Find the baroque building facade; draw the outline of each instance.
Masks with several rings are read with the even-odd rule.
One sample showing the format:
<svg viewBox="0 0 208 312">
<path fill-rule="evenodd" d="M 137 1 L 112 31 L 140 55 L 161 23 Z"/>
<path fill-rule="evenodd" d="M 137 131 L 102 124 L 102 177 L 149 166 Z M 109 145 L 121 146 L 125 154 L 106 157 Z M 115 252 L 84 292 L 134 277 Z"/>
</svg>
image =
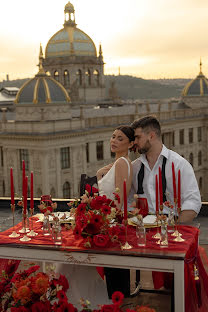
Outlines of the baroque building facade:
<svg viewBox="0 0 208 312">
<path fill-rule="evenodd" d="M 176 100 L 144 101 L 131 101 L 125 102 L 119 99 L 101 106 L 104 82 L 103 67 L 103 61 L 98 65 L 102 52 L 97 59 L 95 52 L 94 45 L 87 36 L 91 46 L 92 55 L 78 55 L 76 41 L 72 35 L 77 31 L 75 23 L 73 6 L 68 3 L 64 10 L 67 15 L 65 25 L 59 34 L 67 33 L 68 47 L 68 55 L 57 53 L 63 52 L 60 47 L 65 47 L 65 39 L 57 39 L 56 34 L 52 37 L 58 40 L 54 43 L 51 38 L 46 48 L 45 59 L 41 47 L 39 58 L 39 71 L 36 76 L 25 83 L 20 89 L 13 104 L 12 115 L 4 108 L 1 113 L 0 130 L 0 196 L 10 196 L 10 182 L 9 175 L 10 167 L 14 168 L 14 184 L 16 193 L 21 195 L 22 181 L 21 167 L 23 158 L 25 160 L 27 176 L 30 176 L 30 171 L 34 171 L 34 196 L 39 197 L 43 194 L 51 194 L 53 198 L 67 198 L 79 196 L 79 186 L 81 173 L 86 173 L 90 176 L 94 176 L 99 168 L 113 161 L 113 157 L 111 153 L 109 140 L 113 131 L 118 125 L 131 123 L 136 119 L 149 114 L 154 114 L 161 121 L 163 142 L 169 148 L 173 149 L 187 159 L 193 166 L 199 186 L 203 201 L 208 200 L 208 192 L 206 186 L 208 182 L 207 152 L 208 140 L 207 132 L 208 124 L 208 82 L 202 71 L 200 62 L 200 74 L 186 85 L 180 99 Z M 86 78 L 84 70 L 86 63 L 91 70 L 102 68 L 99 72 L 100 85 L 94 85 L 94 81 L 89 88 L 88 97 L 84 98 L 83 86 L 79 86 L 77 99 L 70 91 L 72 81 L 77 81 L 78 66 L 82 71 L 82 75 Z M 66 68 L 71 72 L 68 87 L 64 88 L 63 74 Z M 58 71 L 59 82 L 53 70 Z M 130 154 L 132 160 L 139 155 Z M 51 76 L 47 75 L 45 71 L 51 71 Z M 49 55 L 55 51 L 55 47 L 58 47 L 54 55 Z M 72 59 L 76 60 L 73 66 Z M 75 68 L 69 70 L 70 66 Z M 93 61 L 89 62 L 90 57 Z"/>
</svg>

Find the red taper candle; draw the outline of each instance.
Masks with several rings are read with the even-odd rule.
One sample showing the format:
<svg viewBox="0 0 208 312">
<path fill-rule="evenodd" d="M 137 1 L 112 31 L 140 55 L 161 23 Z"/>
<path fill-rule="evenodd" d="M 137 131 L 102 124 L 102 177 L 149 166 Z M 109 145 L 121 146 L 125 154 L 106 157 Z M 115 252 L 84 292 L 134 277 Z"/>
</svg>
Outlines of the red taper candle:
<svg viewBox="0 0 208 312">
<path fill-rule="evenodd" d="M 26 175 L 24 182 L 24 214 L 26 217 L 27 207 L 27 190 L 28 182 L 28 178 Z"/>
<path fill-rule="evenodd" d="M 34 207 L 33 190 L 33 172 L 31 172 L 31 178 L 30 185 L 31 183 L 30 188 L 31 188 L 30 191 L 30 209 L 32 210 Z"/>
<path fill-rule="evenodd" d="M 158 191 L 158 176 L 156 173 L 155 180 L 155 194 L 156 208 L 156 216 L 159 212 L 159 198 L 158 194 L 159 196 Z"/>
<path fill-rule="evenodd" d="M 177 196 L 176 193 L 176 184 L 175 169 L 173 161 L 172 164 L 172 178 L 173 188 L 173 192 L 174 202 L 176 203 Z"/>
<path fill-rule="evenodd" d="M 24 194 L 25 190 L 24 191 L 25 185 L 24 187 L 25 179 L 25 162 L 26 161 L 22 160 L 22 195 L 24 198 Z"/>
<path fill-rule="evenodd" d="M 15 204 L 14 195 L 14 190 L 13 175 L 13 168 L 10 168 L 10 180 L 11 194 L 11 204 Z"/>
<path fill-rule="evenodd" d="M 124 180 L 123 185 L 123 200 L 124 214 L 124 220 L 127 220 L 127 197 L 126 184 L 126 180 Z"/>
<path fill-rule="evenodd" d="M 181 207 L 181 173 L 179 168 L 178 173 L 178 209 L 182 208 Z"/>
<path fill-rule="evenodd" d="M 162 176 L 161 167 L 159 167 L 159 195 L 160 203 L 160 207 L 163 206 L 163 195 L 162 180 Z"/>
</svg>

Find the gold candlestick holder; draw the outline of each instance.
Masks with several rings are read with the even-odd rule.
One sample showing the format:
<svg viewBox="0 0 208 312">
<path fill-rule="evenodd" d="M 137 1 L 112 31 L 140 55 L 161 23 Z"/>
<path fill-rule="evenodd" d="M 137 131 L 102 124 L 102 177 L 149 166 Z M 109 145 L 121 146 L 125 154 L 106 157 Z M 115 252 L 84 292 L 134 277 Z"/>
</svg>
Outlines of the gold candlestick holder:
<svg viewBox="0 0 208 312">
<path fill-rule="evenodd" d="M 159 214 L 157 211 L 156 215 L 157 229 L 156 235 L 155 233 L 152 237 L 152 238 L 160 240 L 161 239 L 161 235 L 159 231 L 159 227 L 158 220 Z"/>
<path fill-rule="evenodd" d="M 22 227 L 19 231 L 19 233 L 23 234 L 28 233 L 30 232 L 29 228 L 27 226 L 27 222 L 28 212 L 26 208 L 26 214 L 24 214 L 24 204 L 22 204 L 22 217 L 23 215 L 22 220 Z M 26 217 L 23 216 L 25 215 Z M 25 217 L 25 221 L 24 219 Z"/>
<path fill-rule="evenodd" d="M 21 232 L 25 235 L 21 238 L 20 237 L 20 241 L 25 242 L 29 241 L 32 239 L 27 236 L 27 235 L 26 220 L 27 216 L 23 211 L 23 226 L 22 231 L 24 228 L 24 232 Z"/>
<path fill-rule="evenodd" d="M 15 217 L 15 204 L 11 204 L 11 206 L 10 204 L 12 212 L 13 226 L 13 231 L 9 236 L 9 237 L 14 238 L 18 237 L 21 235 L 19 234 L 14 230 L 14 226 L 15 222 L 14 223 Z"/>
<path fill-rule="evenodd" d="M 34 231 L 33 226 L 33 219 L 34 209 L 33 208 L 31 209 L 30 207 L 31 221 L 31 230 L 27 235 L 27 236 L 32 237 L 34 237 L 38 235 L 38 233 Z"/>
<path fill-rule="evenodd" d="M 175 220 L 175 231 L 170 235 L 174 237 L 176 237 L 172 240 L 176 242 L 181 242 L 186 241 L 181 237 L 182 235 L 178 230 L 178 225 L 177 212 L 179 217 L 179 215 L 181 210 L 181 208 L 177 206 L 178 202 L 177 204 L 177 199 L 174 200 L 175 206 L 175 213 L 176 211 Z"/>
<path fill-rule="evenodd" d="M 124 220 L 125 230 L 125 244 L 122 246 L 121 247 L 122 251 L 123 250 L 131 249 L 132 247 L 127 241 L 127 227 L 128 221 L 126 220 Z"/>
</svg>

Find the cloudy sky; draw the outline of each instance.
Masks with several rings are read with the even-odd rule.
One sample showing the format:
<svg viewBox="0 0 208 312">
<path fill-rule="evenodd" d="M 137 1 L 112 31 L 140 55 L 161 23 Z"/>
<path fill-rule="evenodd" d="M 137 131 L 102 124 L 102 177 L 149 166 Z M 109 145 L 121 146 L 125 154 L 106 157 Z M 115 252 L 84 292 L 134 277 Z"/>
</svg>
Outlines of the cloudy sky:
<svg viewBox="0 0 208 312">
<path fill-rule="evenodd" d="M 208 76 L 208 24 L 207 20 L 208 14 L 208 0 L 80 0 L 70 0 L 74 4 L 77 27 L 86 32 L 93 40 L 97 48 L 102 43 L 105 66 L 105 73 L 117 75 L 119 66 L 121 74 L 128 74 L 148 79 L 153 78 L 169 78 L 180 77 L 191 78 L 196 76 L 199 71 L 199 61 L 201 56 L 203 65 L 202 69 L 205 75 Z M 68 0 L 9 0 L 1 2 L 0 34 L 0 80 L 5 79 L 8 73 L 10 79 L 28 77 L 32 77 L 37 71 L 39 44 L 42 43 L 44 49 L 51 36 L 62 28 L 64 20 L 64 7 Z"/>
</svg>

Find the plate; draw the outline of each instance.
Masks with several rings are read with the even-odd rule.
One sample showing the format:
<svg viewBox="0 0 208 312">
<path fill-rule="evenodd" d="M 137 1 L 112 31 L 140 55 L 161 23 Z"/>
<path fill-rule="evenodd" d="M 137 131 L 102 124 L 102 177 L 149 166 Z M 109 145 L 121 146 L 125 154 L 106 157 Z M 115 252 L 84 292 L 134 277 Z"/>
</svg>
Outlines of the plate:
<svg viewBox="0 0 208 312">
<path fill-rule="evenodd" d="M 147 228 L 152 228 L 160 226 L 160 224 L 157 224 L 156 220 L 156 216 L 154 215 L 147 215 L 147 216 L 143 218 L 144 227 Z M 136 226 L 138 223 L 138 221 L 137 217 L 134 216 L 134 217 L 128 219 L 128 224 L 134 226 Z"/>
</svg>

